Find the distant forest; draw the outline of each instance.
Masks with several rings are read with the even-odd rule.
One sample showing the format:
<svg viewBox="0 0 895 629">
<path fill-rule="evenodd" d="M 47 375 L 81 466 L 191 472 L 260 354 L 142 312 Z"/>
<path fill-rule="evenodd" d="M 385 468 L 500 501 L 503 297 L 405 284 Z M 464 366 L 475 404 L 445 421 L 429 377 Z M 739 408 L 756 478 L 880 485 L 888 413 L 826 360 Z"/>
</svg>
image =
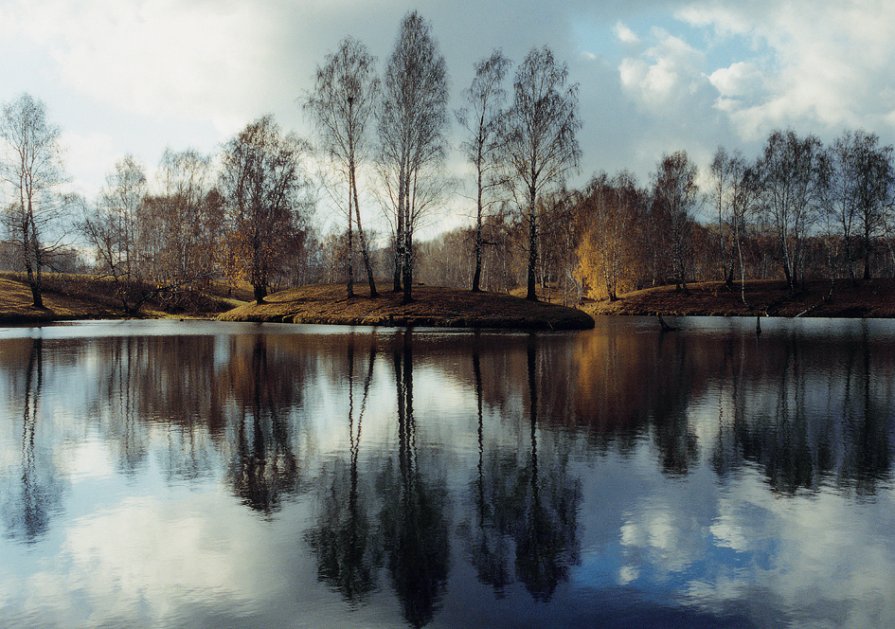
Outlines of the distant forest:
<svg viewBox="0 0 895 629">
<path fill-rule="evenodd" d="M 251 122 L 215 154 L 166 150 L 151 180 L 144 165 L 125 155 L 113 166 L 97 199 L 84 199 L 65 193 L 67 179 L 60 155 L 60 129 L 49 122 L 44 102 L 26 94 L 4 105 L 0 119 L 0 178 L 4 239 L 0 244 L 0 266 L 26 276 L 36 306 L 41 307 L 44 271 L 91 273 L 114 281 L 123 309 L 136 312 L 150 296 L 188 304 L 211 281 L 250 287 L 259 304 L 273 290 L 310 283 L 345 283 L 346 296 L 374 296 L 381 290 L 401 291 L 409 302 L 416 283 L 515 293 L 573 304 L 588 298 L 614 300 L 627 291 L 671 283 L 686 292 L 688 283 L 716 279 L 745 294 L 746 279 L 785 279 L 794 292 L 808 279 L 860 281 L 895 274 L 895 172 L 892 149 L 871 132 L 850 129 L 826 146 L 817 137 L 783 129 L 770 132 L 758 156 L 719 147 L 704 174 L 683 150 L 660 155 L 650 181 L 640 182 L 629 172 L 595 174 L 580 191 L 566 185 L 580 166 L 578 88 L 549 47 L 533 48 L 517 66 L 496 50 L 476 64 L 462 94 L 463 107 L 450 112 L 446 64 L 428 21 L 413 11 L 402 19 L 393 50 L 382 66 L 360 41 L 348 36 L 320 61 L 312 90 L 300 99 L 317 132 L 307 140 L 283 131 L 270 115 Z M 414 235 L 427 214 L 462 207 L 473 223 L 422 243 Z M 451 149 L 460 151 L 470 165 L 471 199 L 458 197 L 458 183 L 445 174 Z M 325 199 L 341 226 L 325 234 L 313 220 L 315 205 Z M 450 148 L 446 134 L 452 123 L 462 128 L 462 145 Z M 375 233 L 364 225 L 385 216 L 388 233 Z"/>
</svg>

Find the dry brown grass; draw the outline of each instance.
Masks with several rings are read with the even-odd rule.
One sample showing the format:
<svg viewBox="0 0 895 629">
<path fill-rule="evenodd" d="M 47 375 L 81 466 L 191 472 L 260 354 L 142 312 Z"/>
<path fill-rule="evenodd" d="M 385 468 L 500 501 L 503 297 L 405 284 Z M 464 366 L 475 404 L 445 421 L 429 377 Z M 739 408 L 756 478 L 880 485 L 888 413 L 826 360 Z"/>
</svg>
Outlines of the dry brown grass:
<svg viewBox="0 0 895 629">
<path fill-rule="evenodd" d="M 746 294 L 747 306 L 742 303 L 738 284 L 731 290 L 721 282 L 706 282 L 688 285 L 688 292 L 676 291 L 674 285 L 652 288 L 625 294 L 617 302 L 599 301 L 586 303 L 581 308 L 592 315 L 618 314 L 623 315 L 695 315 L 748 316 L 765 315 L 791 317 L 800 315 L 822 317 L 895 317 L 895 279 L 876 279 L 853 284 L 847 281 L 836 281 L 830 294 L 830 281 L 810 281 L 802 289 L 791 293 L 785 282 L 772 280 L 746 282 Z"/>
<path fill-rule="evenodd" d="M 511 296 L 489 293 L 474 293 L 464 290 L 425 286 L 414 287 L 414 302 L 402 305 L 402 295 L 384 290 L 377 299 L 371 299 L 365 285 L 356 286 L 357 297 L 347 299 L 343 284 L 303 286 L 269 296 L 263 305 L 248 304 L 218 316 L 221 320 L 368 325 L 462 327 L 527 329 L 580 329 L 593 327 L 593 320 L 581 311 L 556 305 L 531 302 Z"/>
<path fill-rule="evenodd" d="M 43 279 L 43 298 L 45 309 L 31 307 L 32 299 L 24 274 L 3 271 L 0 275 L 0 323 L 24 323 L 97 318 L 120 318 L 126 315 L 116 293 L 116 286 L 113 279 L 92 275 L 45 273 Z M 244 303 L 251 292 L 244 288 L 238 289 L 233 297 L 227 297 L 227 286 L 213 282 L 208 288 L 197 296 L 193 308 L 167 312 L 163 304 L 150 301 L 142 308 L 140 315 L 150 317 L 209 317 Z"/>
<path fill-rule="evenodd" d="M 84 300 L 50 292 L 46 292 L 43 296 L 45 309 L 37 309 L 32 306 L 32 298 L 30 290 L 24 282 L 4 277 L 0 279 L 0 322 L 7 323 L 21 323 L 92 318 L 112 315 L 105 308 Z"/>
</svg>

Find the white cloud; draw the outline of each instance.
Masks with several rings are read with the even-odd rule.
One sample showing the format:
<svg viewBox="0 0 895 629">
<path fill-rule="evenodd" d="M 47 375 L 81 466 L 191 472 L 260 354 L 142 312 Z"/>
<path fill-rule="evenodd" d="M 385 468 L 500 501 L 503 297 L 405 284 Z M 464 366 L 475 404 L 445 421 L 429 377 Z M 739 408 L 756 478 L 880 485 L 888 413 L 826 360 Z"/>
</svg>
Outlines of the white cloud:
<svg viewBox="0 0 895 629">
<path fill-rule="evenodd" d="M 264 15 L 247 3 L 227 2 L 215 3 L 213 12 L 206 3 L 184 3 L 167 0 L 143 0 L 137 3 L 108 3 L 101 0 L 74 3 L 58 1 L 18 4 L 4 17 L 19 27 L 21 33 L 48 48 L 60 80 L 73 89 L 99 102 L 132 113 L 156 116 L 208 117 L 221 132 L 230 133 L 245 121 L 247 111 L 263 109 L 264 87 L 276 81 L 268 74 L 270 46 L 264 45 L 274 29 Z"/>
<path fill-rule="evenodd" d="M 671 101 L 677 101 L 695 93 L 706 80 L 700 71 L 704 61 L 703 54 L 683 40 L 668 33 L 661 29 L 654 29 L 653 34 L 656 44 L 637 57 L 625 57 L 619 65 L 619 74 L 622 86 L 626 93 L 642 106 L 655 110 L 665 108 Z"/>
<path fill-rule="evenodd" d="M 678 17 L 692 26 L 709 29 L 722 40 L 744 41 L 749 57 L 713 71 L 709 79 L 718 91 L 717 107 L 728 113 L 744 139 L 752 139 L 774 127 L 790 125 L 818 132 L 829 130 L 834 133 L 842 127 L 862 126 L 881 132 L 880 125 L 894 126 L 886 117 L 895 105 L 891 69 L 893 54 L 891 24 L 895 23 L 895 5 L 880 0 L 820 3 L 803 1 L 791 2 L 693 4 L 678 12 Z"/>
<path fill-rule="evenodd" d="M 70 175 L 76 192 L 89 198 L 97 191 L 84 187 L 83 182 L 88 181 L 102 181 L 107 171 L 111 170 L 112 164 L 121 156 L 117 153 L 115 141 L 112 137 L 104 133 L 80 133 L 63 130 L 60 141 L 64 151 L 64 158 L 66 170 Z"/>
<path fill-rule="evenodd" d="M 614 32 L 616 37 L 621 43 L 633 45 L 640 43 L 640 38 L 626 25 L 622 21 L 617 21 L 614 27 Z"/>
</svg>

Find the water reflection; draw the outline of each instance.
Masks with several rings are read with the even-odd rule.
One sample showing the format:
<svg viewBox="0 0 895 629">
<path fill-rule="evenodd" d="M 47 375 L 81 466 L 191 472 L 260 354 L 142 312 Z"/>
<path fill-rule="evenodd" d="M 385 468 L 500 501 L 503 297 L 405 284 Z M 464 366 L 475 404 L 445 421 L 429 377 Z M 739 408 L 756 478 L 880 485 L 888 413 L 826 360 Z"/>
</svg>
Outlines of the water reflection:
<svg viewBox="0 0 895 629">
<path fill-rule="evenodd" d="M 3 513 L 8 536 L 34 544 L 48 531 L 53 513 L 58 510 L 62 496 L 61 479 L 56 472 L 51 450 L 46 446 L 46 437 L 42 433 L 50 429 L 43 427 L 41 401 L 43 386 L 43 344 L 40 338 L 19 344 L 19 348 L 28 352 L 23 367 L 23 373 L 11 378 L 10 398 L 21 403 L 20 419 L 19 462 L 16 468 L 17 478 L 10 474 L 3 488 Z"/>
<path fill-rule="evenodd" d="M 397 396 L 397 452 L 386 460 L 379 473 L 378 486 L 381 505 L 380 519 L 383 547 L 391 583 L 401 603 L 405 619 L 413 626 L 422 626 L 431 621 L 446 587 L 449 566 L 450 546 L 446 484 L 437 461 L 431 459 L 420 461 L 414 410 L 414 375 L 412 334 L 407 331 L 392 347 L 393 373 Z"/>
<path fill-rule="evenodd" d="M 356 337 L 352 334 L 347 341 L 345 368 L 348 403 L 347 415 L 348 451 L 329 464 L 322 466 L 317 484 L 317 524 L 307 532 L 306 539 L 316 555 L 318 578 L 337 590 L 353 606 L 362 603 L 377 586 L 377 575 L 382 562 L 383 553 L 380 533 L 371 521 L 372 504 L 370 483 L 360 477 L 359 460 L 364 416 L 366 412 L 377 354 L 376 337 L 368 337 L 367 365 L 358 409 L 356 409 L 355 372 Z"/>
<path fill-rule="evenodd" d="M 299 480 L 299 465 L 292 448 L 290 413 L 293 407 L 300 404 L 300 389 L 295 382 L 301 383 L 301 373 L 295 374 L 293 365 L 276 356 L 269 356 L 266 336 L 256 336 L 246 361 L 244 352 L 236 353 L 236 360 L 231 360 L 228 373 L 235 399 L 235 436 L 228 472 L 228 478 L 236 495 L 249 507 L 268 516 L 279 508 L 283 497 L 295 491 Z"/>
<path fill-rule="evenodd" d="M 895 566 L 892 459 L 895 419 L 895 327 L 848 321 L 833 329 L 818 323 L 766 324 L 760 338 L 747 323 L 709 321 L 663 335 L 646 322 L 612 320 L 587 333 L 551 335 L 321 330 L 286 327 L 190 328 L 202 333 L 169 335 L 47 335 L 0 340 L 0 388 L 7 392 L 0 435 L 0 502 L 6 536 L 0 543 L 0 624 L 51 624 L 80 608 L 100 625 L 140 617 L 152 624 L 207 624 L 215 618 L 276 625 L 319 607 L 307 623 L 379 625 L 573 623 L 638 618 L 631 610 L 649 610 L 649 621 L 685 619 L 713 624 L 810 623 L 833 612 L 846 625 L 867 618 L 895 622 L 895 599 L 884 585 Z M 127 598 L 90 582 L 102 573 L 121 580 L 131 564 L 164 574 L 176 544 L 155 534 L 103 551 L 115 536 L 138 512 L 170 531 L 202 530 L 175 554 L 219 569 L 176 585 L 185 600 L 147 596 L 153 587 L 138 580 Z M 65 599 L 46 583 L 77 583 L 82 595 Z M 184 509 L 183 489 L 202 509 Z M 830 575 L 837 571 L 849 579 L 845 590 Z M 149 599 L 157 602 L 152 614 L 140 616 Z"/>
</svg>

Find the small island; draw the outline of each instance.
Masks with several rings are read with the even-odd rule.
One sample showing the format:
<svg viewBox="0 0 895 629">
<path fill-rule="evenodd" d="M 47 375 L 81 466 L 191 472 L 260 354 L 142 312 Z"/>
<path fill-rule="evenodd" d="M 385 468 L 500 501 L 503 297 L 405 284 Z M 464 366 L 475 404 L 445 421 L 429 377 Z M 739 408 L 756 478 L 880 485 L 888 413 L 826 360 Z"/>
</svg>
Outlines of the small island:
<svg viewBox="0 0 895 629">
<path fill-rule="evenodd" d="M 578 309 L 540 302 L 534 302 L 509 295 L 421 285 L 414 287 L 414 301 L 408 304 L 402 303 L 402 294 L 385 291 L 372 300 L 364 287 L 356 288 L 357 296 L 348 300 L 343 284 L 305 286 L 269 295 L 263 304 L 245 304 L 218 316 L 220 320 L 239 321 L 390 326 L 424 326 L 466 328 L 488 328 L 530 330 L 565 330 L 588 329 L 594 327 L 594 320 L 587 314 Z"/>
</svg>

